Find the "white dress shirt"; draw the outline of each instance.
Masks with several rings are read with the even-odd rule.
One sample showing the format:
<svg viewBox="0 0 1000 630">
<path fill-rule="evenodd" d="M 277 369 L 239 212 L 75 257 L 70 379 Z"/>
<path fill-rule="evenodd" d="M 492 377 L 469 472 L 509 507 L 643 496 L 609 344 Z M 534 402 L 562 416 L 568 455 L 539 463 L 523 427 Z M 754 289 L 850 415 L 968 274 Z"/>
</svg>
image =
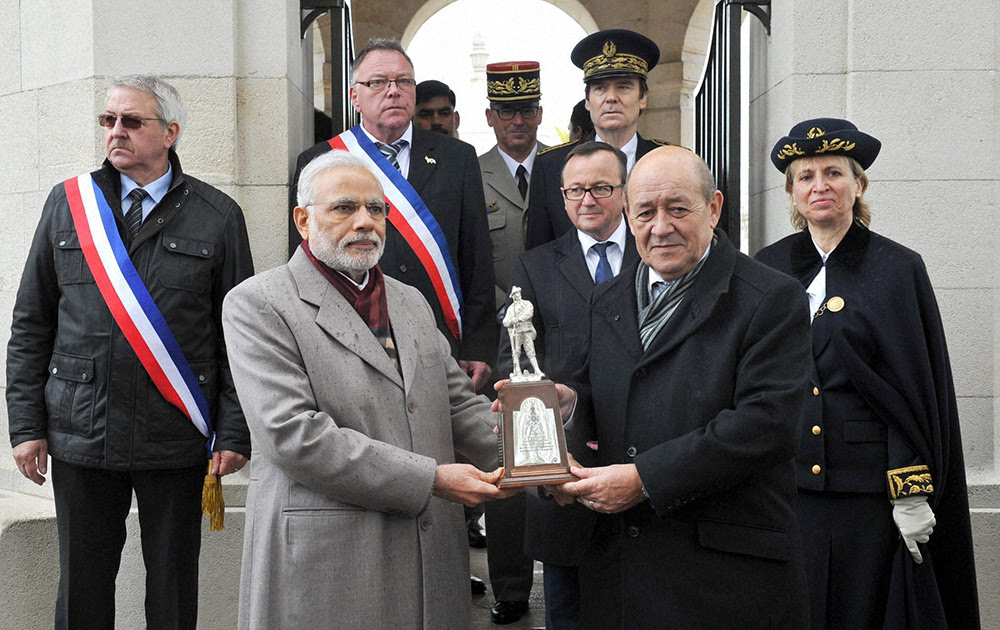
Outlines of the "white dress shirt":
<svg viewBox="0 0 1000 630">
<path fill-rule="evenodd" d="M 617 276 L 621 269 L 626 239 L 626 223 L 623 217 L 616 229 L 606 241 L 598 241 L 584 232 L 577 230 L 579 240 L 591 278 L 594 279 L 600 258 L 593 246 L 600 242 L 608 242 L 613 244 L 606 249 L 606 253 L 612 272 L 612 276 Z"/>
<path fill-rule="evenodd" d="M 627 172 L 630 173 L 635 163 L 638 140 L 637 132 L 620 150 L 627 156 Z M 599 134 L 595 133 L 595 140 L 601 142 L 607 142 L 600 138 Z"/>
<path fill-rule="evenodd" d="M 142 188 L 147 194 L 142 203 L 142 217 L 144 221 L 168 191 L 172 180 L 172 166 L 168 161 L 168 170 L 164 175 L 146 185 L 140 187 L 135 181 L 125 174 L 120 174 L 121 186 L 121 208 L 123 215 L 130 209 L 132 203 L 128 196 L 135 188 Z"/>
<path fill-rule="evenodd" d="M 529 182 L 537 150 L 537 142 L 532 148 L 529 154 L 523 162 L 519 162 L 507 154 L 498 146 L 498 151 L 510 172 L 512 179 L 516 180 L 516 174 L 518 166 L 524 166 Z"/>
<path fill-rule="evenodd" d="M 406 140 L 406 145 L 401 148 L 397 154 L 396 159 L 399 166 L 399 170 L 403 177 L 407 179 L 411 154 L 413 130 L 411 122 L 407 127 L 402 136 L 395 141 Z M 372 142 L 383 142 L 373 136 L 362 124 L 361 129 Z M 386 145 L 392 143 L 382 143 Z"/>
<path fill-rule="evenodd" d="M 826 263 L 829 256 L 834 251 L 835 247 L 830 250 L 830 252 L 824 253 L 813 239 L 813 243 L 823 262 L 823 266 L 809 285 L 806 290 L 808 295 L 810 323 L 814 315 L 824 303 L 826 299 Z"/>
</svg>

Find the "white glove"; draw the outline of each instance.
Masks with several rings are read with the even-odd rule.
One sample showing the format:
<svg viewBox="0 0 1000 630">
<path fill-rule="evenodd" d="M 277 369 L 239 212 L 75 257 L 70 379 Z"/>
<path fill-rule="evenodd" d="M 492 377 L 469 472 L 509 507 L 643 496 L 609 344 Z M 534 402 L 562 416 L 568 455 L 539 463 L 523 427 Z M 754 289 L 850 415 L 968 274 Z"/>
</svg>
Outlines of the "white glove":
<svg viewBox="0 0 1000 630">
<path fill-rule="evenodd" d="M 934 514 L 927 501 L 927 496 L 908 496 L 893 501 L 893 518 L 908 549 L 917 565 L 923 562 L 917 543 L 927 543 L 936 523 Z"/>
</svg>

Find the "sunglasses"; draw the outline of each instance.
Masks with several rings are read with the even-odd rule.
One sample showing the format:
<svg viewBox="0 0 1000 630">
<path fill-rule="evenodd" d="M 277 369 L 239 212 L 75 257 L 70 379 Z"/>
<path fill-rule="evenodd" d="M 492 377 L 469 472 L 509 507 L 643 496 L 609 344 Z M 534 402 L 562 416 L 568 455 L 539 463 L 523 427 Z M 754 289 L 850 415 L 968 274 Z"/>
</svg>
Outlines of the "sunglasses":
<svg viewBox="0 0 1000 630">
<path fill-rule="evenodd" d="M 120 116 L 112 114 L 102 114 L 97 117 L 98 124 L 103 127 L 112 129 L 120 118 L 123 127 L 127 129 L 138 129 L 143 125 L 143 121 L 150 120 L 157 120 L 163 122 L 160 118 L 144 118 L 124 115 Z"/>
</svg>

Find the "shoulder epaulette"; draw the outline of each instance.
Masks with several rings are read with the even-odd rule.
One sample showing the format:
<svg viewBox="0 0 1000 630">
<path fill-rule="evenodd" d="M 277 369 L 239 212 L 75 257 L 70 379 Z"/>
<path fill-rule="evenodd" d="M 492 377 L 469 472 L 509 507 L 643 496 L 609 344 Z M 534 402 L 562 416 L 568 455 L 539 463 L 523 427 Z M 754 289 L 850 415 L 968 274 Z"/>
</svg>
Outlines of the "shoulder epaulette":
<svg viewBox="0 0 1000 630">
<path fill-rule="evenodd" d="M 537 152 L 537 156 L 543 155 L 553 150 L 571 146 L 579 142 L 579 140 L 576 140 L 555 146 L 551 146 Z"/>
<path fill-rule="evenodd" d="M 673 143 L 661 139 L 655 138 L 651 138 L 649 141 L 658 146 L 676 146 Z"/>
</svg>

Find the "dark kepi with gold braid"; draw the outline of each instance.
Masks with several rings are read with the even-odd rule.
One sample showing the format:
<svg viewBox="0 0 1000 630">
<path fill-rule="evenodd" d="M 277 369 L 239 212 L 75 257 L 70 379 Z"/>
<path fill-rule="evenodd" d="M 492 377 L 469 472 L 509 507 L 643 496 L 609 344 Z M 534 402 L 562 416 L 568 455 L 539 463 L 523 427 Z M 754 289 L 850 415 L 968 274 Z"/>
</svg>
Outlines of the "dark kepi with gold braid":
<svg viewBox="0 0 1000 630">
<path fill-rule="evenodd" d="M 511 62 L 501 62 L 488 64 L 486 68 L 487 76 L 487 97 L 490 102 L 508 102 L 537 101 L 541 98 L 540 79 L 540 64 L 535 61 L 515 61 Z"/>
<path fill-rule="evenodd" d="M 617 76 L 635 76 L 646 80 L 649 71 L 657 64 L 660 54 L 658 46 L 649 38 L 633 31 L 622 29 L 611 29 L 594 33 L 586 37 L 575 46 L 571 54 L 571 61 L 578 67 L 584 70 L 584 81 Z"/>
<path fill-rule="evenodd" d="M 868 169 L 877 157 L 881 147 L 880 140 L 860 131 L 851 121 L 832 118 L 817 118 L 803 121 L 792 127 L 788 135 L 780 139 L 772 149 L 771 160 L 778 170 L 784 173 L 790 163 L 797 159 L 819 155 L 841 155 L 855 159 L 864 169 Z"/>
</svg>

